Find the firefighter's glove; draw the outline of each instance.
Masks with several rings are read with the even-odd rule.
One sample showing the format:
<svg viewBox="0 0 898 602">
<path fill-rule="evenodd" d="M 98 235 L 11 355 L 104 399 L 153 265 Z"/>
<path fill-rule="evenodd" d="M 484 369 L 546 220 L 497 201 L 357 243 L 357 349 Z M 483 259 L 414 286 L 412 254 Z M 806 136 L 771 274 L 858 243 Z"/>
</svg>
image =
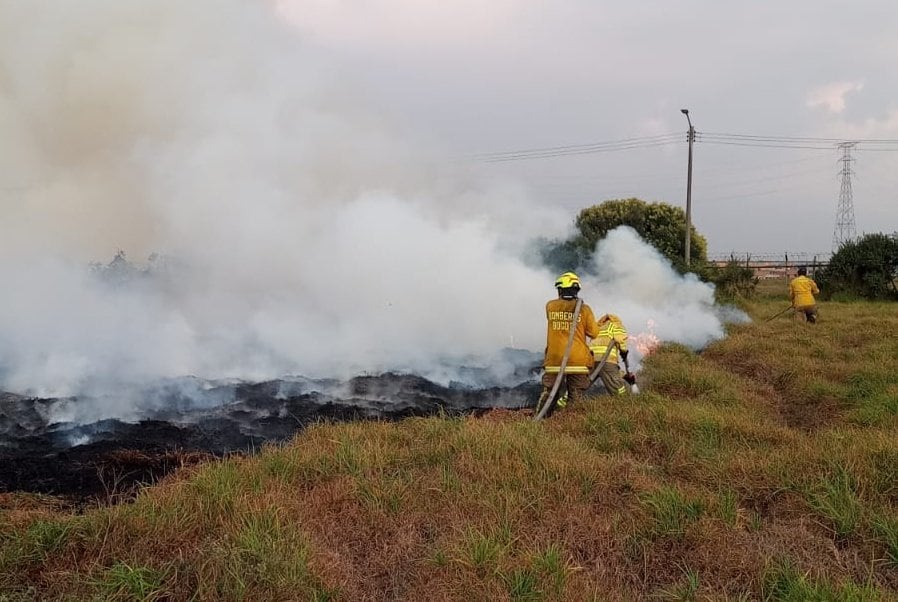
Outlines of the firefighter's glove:
<svg viewBox="0 0 898 602">
<path fill-rule="evenodd" d="M 621 350 L 620 353 L 621 356 L 624 361 L 626 361 L 627 360 L 629 351 L 627 350 Z"/>
</svg>

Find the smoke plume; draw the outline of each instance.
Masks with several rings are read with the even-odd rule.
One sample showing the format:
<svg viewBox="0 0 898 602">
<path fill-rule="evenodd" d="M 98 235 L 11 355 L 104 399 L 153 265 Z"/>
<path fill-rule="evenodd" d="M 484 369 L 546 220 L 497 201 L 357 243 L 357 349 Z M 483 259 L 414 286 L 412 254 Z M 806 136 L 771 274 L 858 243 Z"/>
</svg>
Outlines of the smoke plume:
<svg viewBox="0 0 898 602">
<path fill-rule="evenodd" d="M 102 394 L 115 413 L 112 389 L 176 377 L 263 379 L 295 374 L 324 378 L 396 369 L 450 381 L 452 360 L 486 362 L 507 345 L 541 352 L 545 335 L 543 308 L 555 275 L 519 259 L 531 236 L 556 232 L 572 219 L 526 199 L 518 189 L 435 167 L 439 152 L 399 138 L 365 98 L 364 90 L 340 79 L 331 61 L 306 45 L 268 4 L 249 0 L 65 1 L 38 4 L 23 0 L 0 0 L 0 283 L 0 390 L 42 395 Z M 600 244 L 597 255 L 602 280 L 584 283 L 584 295 L 598 313 L 613 309 L 636 329 L 653 317 L 660 337 L 700 346 L 723 333 L 709 286 L 676 276 L 658 255 L 630 231 L 616 231 Z M 114 283 L 85 268 L 89 261 L 108 261 L 121 248 L 141 266 L 152 252 L 168 259 L 139 277 Z"/>
<path fill-rule="evenodd" d="M 604 312 L 618 314 L 631 333 L 652 334 L 662 341 L 675 341 L 696 349 L 724 336 L 724 322 L 748 322 L 748 316 L 735 308 L 715 305 L 713 285 L 702 282 L 693 274 L 680 275 L 656 249 L 642 240 L 634 230 L 628 227 L 621 227 L 612 231 L 597 244 L 594 260 L 594 269 L 598 274 L 594 296 L 597 315 Z"/>
</svg>

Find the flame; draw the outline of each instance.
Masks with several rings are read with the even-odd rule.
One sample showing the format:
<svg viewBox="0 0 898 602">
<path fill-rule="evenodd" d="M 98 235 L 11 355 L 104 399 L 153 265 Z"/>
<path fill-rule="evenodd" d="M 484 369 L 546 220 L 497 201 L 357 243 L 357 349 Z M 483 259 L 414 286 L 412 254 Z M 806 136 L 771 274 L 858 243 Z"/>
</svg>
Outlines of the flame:
<svg viewBox="0 0 898 602">
<path fill-rule="evenodd" d="M 655 322 L 652 318 L 646 321 L 646 330 L 629 336 L 629 343 L 636 348 L 640 354 L 644 357 L 651 353 L 661 345 L 661 340 L 654 332 Z"/>
</svg>

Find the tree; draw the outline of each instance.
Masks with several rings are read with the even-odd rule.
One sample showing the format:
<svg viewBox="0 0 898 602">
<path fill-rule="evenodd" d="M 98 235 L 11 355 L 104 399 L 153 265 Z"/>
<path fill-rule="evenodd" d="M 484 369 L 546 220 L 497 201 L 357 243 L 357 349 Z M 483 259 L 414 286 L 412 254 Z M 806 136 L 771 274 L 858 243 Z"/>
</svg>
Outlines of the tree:
<svg viewBox="0 0 898 602">
<path fill-rule="evenodd" d="M 590 249 L 611 230 L 623 224 L 635 229 L 639 235 L 672 261 L 681 263 L 685 253 L 685 228 L 686 220 L 684 210 L 662 202 L 648 203 L 636 198 L 617 200 L 609 200 L 597 205 L 583 209 L 577 217 L 575 223 L 580 233 L 580 245 Z M 693 225 L 691 235 L 691 257 L 703 262 L 706 258 L 707 243 L 705 238 L 698 233 Z"/>
<path fill-rule="evenodd" d="M 898 299 L 898 290 L 895 280 L 898 275 L 898 233 L 890 235 L 880 233 L 867 235 L 858 240 L 842 244 L 818 278 L 822 290 L 827 297 L 840 293 L 870 299 Z"/>
<path fill-rule="evenodd" d="M 636 198 L 607 201 L 581 210 L 574 222 L 579 233 L 567 241 L 546 241 L 542 251 L 543 262 L 555 269 L 587 269 L 597 242 L 606 236 L 608 232 L 621 225 L 626 225 L 635 229 L 639 235 L 670 260 L 679 271 L 687 271 L 684 261 L 685 249 L 685 213 L 683 209 L 662 202 L 648 203 Z M 707 241 L 693 226 L 691 237 L 691 257 L 695 263 L 692 268 L 703 268 L 706 259 Z M 571 260 L 576 260 L 578 264 L 572 264 Z"/>
</svg>

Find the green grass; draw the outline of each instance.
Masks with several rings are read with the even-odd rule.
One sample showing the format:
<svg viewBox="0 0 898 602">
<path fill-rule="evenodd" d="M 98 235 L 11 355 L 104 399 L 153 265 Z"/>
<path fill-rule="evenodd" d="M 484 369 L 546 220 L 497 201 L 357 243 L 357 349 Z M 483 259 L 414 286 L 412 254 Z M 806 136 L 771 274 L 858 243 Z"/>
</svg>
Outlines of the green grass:
<svg viewBox="0 0 898 602">
<path fill-rule="evenodd" d="M 870 455 L 872 473 L 871 478 L 873 491 L 880 495 L 894 500 L 898 500 L 898 450 L 894 449 L 883 449 L 872 452 Z"/>
<path fill-rule="evenodd" d="M 736 493 L 730 489 L 724 489 L 719 496 L 719 502 L 717 508 L 717 514 L 721 520 L 731 527 L 735 527 L 738 519 L 738 498 Z"/>
<path fill-rule="evenodd" d="M 571 570 L 565 557 L 565 553 L 561 546 L 557 544 L 551 544 L 533 555 L 532 564 L 533 568 L 541 577 L 541 581 L 548 584 L 550 590 L 554 595 L 558 596 L 563 592 L 568 575 Z"/>
<path fill-rule="evenodd" d="M 70 532 L 74 529 L 75 523 L 71 521 L 62 522 L 54 520 L 36 520 L 28 527 L 19 552 L 22 559 L 42 561 L 49 555 L 60 548 L 67 538 Z"/>
<path fill-rule="evenodd" d="M 164 599 L 169 600 L 421 600 L 898 600 L 898 313 L 892 304 L 822 303 L 817 326 L 782 318 L 765 323 L 784 303 L 782 293 L 743 303 L 757 322 L 729 327 L 729 336 L 698 353 L 677 345 L 664 346 L 646 360 L 640 379 L 643 395 L 621 399 L 597 395 L 538 424 L 521 412 L 496 412 L 480 418 L 415 418 L 402 421 L 314 425 L 288 444 L 263 448 L 261 454 L 189 467 L 127 503 L 72 514 L 38 497 L 0 497 L 0 600 Z"/>
<path fill-rule="evenodd" d="M 898 515 L 877 515 L 872 522 L 872 528 L 878 540 L 882 541 L 885 551 L 885 557 L 888 563 L 895 567 L 898 567 Z"/>
<path fill-rule="evenodd" d="M 697 456 L 703 458 L 710 458 L 715 456 L 721 448 L 723 443 L 723 435 L 720 423 L 712 419 L 704 418 L 698 421 L 694 428 L 693 443 L 694 448 L 693 453 Z"/>
<path fill-rule="evenodd" d="M 682 537 L 690 524 L 698 520 L 703 512 L 703 506 L 701 502 L 688 499 L 675 489 L 665 487 L 660 490 L 648 493 L 643 496 L 643 504 L 650 510 L 652 519 L 650 525 L 651 535 L 663 537 Z"/>
<path fill-rule="evenodd" d="M 871 586 L 848 582 L 833 584 L 825 580 L 817 580 L 803 574 L 788 561 L 784 561 L 768 569 L 764 577 L 764 599 L 773 602 L 874 602 L 882 599 L 879 593 Z"/>
<path fill-rule="evenodd" d="M 166 573 L 149 567 L 134 567 L 122 562 L 118 562 L 104 571 L 96 583 L 99 589 L 107 599 L 119 599 L 148 601 L 164 599 L 166 595 L 164 588 Z"/>
<path fill-rule="evenodd" d="M 513 570 L 508 574 L 504 576 L 510 598 L 514 602 L 531 602 L 543 599 L 543 594 L 538 588 L 539 577 L 534 570 L 527 568 L 519 568 Z"/>
<path fill-rule="evenodd" d="M 700 579 L 698 573 L 687 568 L 682 570 L 682 577 L 676 584 L 660 589 L 654 597 L 659 600 L 682 602 L 693 602 L 696 600 L 700 585 Z"/>
<path fill-rule="evenodd" d="M 848 537 L 856 532 L 862 519 L 863 505 L 857 494 L 857 482 L 847 469 L 842 466 L 834 467 L 833 473 L 823 479 L 809 494 L 810 505 L 814 510 L 829 521 L 833 528 L 837 537 L 842 538 Z"/>
<path fill-rule="evenodd" d="M 460 553 L 460 558 L 462 562 L 472 567 L 482 574 L 494 570 L 505 551 L 505 544 L 500 537 L 493 533 L 485 534 L 475 529 L 470 529 L 465 535 Z"/>
</svg>

